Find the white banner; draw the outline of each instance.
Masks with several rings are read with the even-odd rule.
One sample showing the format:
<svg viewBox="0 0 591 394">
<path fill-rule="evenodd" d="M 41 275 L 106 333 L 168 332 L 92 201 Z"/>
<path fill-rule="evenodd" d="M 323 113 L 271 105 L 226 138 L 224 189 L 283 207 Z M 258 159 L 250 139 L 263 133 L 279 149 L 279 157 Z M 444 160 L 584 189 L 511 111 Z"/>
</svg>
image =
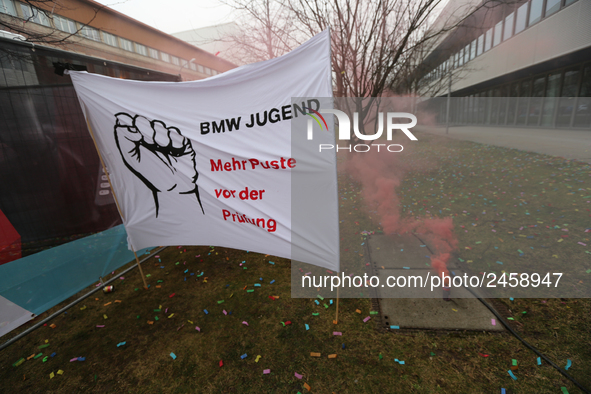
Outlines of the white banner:
<svg viewBox="0 0 591 394">
<path fill-rule="evenodd" d="M 161 245 L 211 245 L 235 248 L 290 258 L 294 256 L 308 263 L 339 271 L 336 156 L 322 157 L 309 145 L 293 147 L 298 157 L 292 157 L 292 147 L 300 138 L 291 139 L 291 118 L 306 117 L 307 108 L 318 109 L 320 103 L 313 97 L 332 97 L 329 32 L 325 31 L 290 53 L 278 58 L 241 67 L 205 80 L 186 82 L 146 82 L 116 79 L 84 72 L 70 72 L 81 105 L 111 177 L 131 246 L 135 249 Z M 316 181 L 307 190 L 298 190 L 298 207 L 309 207 L 310 212 L 300 212 L 307 217 L 304 229 L 298 225 L 297 236 L 292 237 L 292 173 L 305 168 Z M 311 98 L 299 104 L 292 104 L 292 97 Z M 332 134 L 327 141 L 335 141 Z"/>
</svg>

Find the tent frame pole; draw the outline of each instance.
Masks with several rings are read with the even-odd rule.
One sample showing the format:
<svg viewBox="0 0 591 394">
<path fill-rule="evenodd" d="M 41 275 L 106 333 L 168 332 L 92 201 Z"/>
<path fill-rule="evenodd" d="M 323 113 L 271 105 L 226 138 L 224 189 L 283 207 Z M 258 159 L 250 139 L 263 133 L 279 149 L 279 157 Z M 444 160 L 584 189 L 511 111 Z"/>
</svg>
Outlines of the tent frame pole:
<svg viewBox="0 0 591 394">
<path fill-rule="evenodd" d="M 101 165 L 106 176 L 112 193 L 114 198 L 117 209 L 124 223 L 125 222 L 125 218 L 123 214 L 111 181 L 109 173 L 103 160 L 102 155 L 99 148 L 92 128 L 89 121 L 88 116 L 86 116 L 86 123 L 98 155 L 100 160 Z M 129 246 L 134 254 L 136 262 L 140 272 L 144 286 L 144 289 L 148 290 L 148 287 L 139 259 L 135 250 L 131 244 Z"/>
</svg>

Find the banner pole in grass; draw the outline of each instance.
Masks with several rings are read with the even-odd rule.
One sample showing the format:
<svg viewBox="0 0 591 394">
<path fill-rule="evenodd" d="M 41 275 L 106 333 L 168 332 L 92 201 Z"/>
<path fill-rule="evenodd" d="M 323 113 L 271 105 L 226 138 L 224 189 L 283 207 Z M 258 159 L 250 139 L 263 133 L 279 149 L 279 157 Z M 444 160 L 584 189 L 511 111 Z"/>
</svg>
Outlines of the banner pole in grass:
<svg viewBox="0 0 591 394">
<path fill-rule="evenodd" d="M 110 176 L 107 170 L 97 143 L 95 137 L 94 133 L 83 105 L 83 109 L 85 113 L 85 116 L 88 129 L 98 154 L 101 165 L 106 176 L 118 211 L 123 221 L 125 221 L 125 219 L 121 209 L 115 192 L 111 182 Z M 130 247 L 135 257 L 136 262 L 141 275 L 145 290 L 149 288 L 148 287 L 139 259 L 135 250 L 130 243 Z"/>
<path fill-rule="evenodd" d="M 338 324 L 338 320 L 339 302 L 339 291 L 340 287 L 341 286 L 337 287 L 337 291 L 336 308 L 336 315 L 334 323 L 335 325 Z"/>
</svg>

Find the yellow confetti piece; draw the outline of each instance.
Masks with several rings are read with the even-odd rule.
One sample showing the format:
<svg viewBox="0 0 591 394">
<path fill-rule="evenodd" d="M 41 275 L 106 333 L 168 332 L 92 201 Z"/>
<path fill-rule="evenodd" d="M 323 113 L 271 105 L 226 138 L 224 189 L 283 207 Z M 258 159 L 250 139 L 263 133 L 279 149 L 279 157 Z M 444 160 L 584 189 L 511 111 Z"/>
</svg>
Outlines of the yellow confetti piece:
<svg viewBox="0 0 591 394">
<path fill-rule="evenodd" d="M 84 306 L 80 308 L 80 310 L 84 310 L 88 307 Z"/>
<path fill-rule="evenodd" d="M 106 306 L 107 306 L 111 304 L 113 302 L 109 302 L 105 304 L 103 305 Z"/>
<path fill-rule="evenodd" d="M 123 301 L 119 300 L 116 300 L 113 302 L 117 303 L 121 303 Z"/>
<path fill-rule="evenodd" d="M 174 313 L 173 313 L 169 316 L 167 317 L 170 318 L 174 316 Z"/>
<path fill-rule="evenodd" d="M 108 318 L 106 314 L 103 315 L 104 319 L 107 319 Z"/>
<path fill-rule="evenodd" d="M 558 255 L 553 255 L 553 257 L 558 258 Z"/>
<path fill-rule="evenodd" d="M 190 324 L 194 324 L 193 321 L 187 320 Z"/>
<path fill-rule="evenodd" d="M 257 355 L 256 359 L 255 360 L 256 363 L 258 363 L 258 362 L 262 356 L 261 355 Z"/>
<path fill-rule="evenodd" d="M 333 359 L 337 357 L 337 354 L 332 354 L 328 355 L 329 360 L 330 359 Z"/>
<path fill-rule="evenodd" d="M 310 355 L 312 357 L 321 357 L 321 353 L 311 352 Z"/>
<path fill-rule="evenodd" d="M 59 375 L 61 375 L 65 372 L 64 371 L 60 369 L 60 370 L 57 371 L 58 376 Z"/>
<path fill-rule="evenodd" d="M 458 312 L 457 310 L 452 308 L 453 311 Z"/>
<path fill-rule="evenodd" d="M 51 380 L 53 377 L 54 379 L 55 374 L 53 372 L 52 373 L 51 372 L 49 376 Z"/>
<path fill-rule="evenodd" d="M 562 238 L 560 239 L 556 242 L 560 242 L 558 243 L 563 242 L 563 240 Z"/>
<path fill-rule="evenodd" d="M 48 343 L 50 341 L 47 339 L 46 338 L 45 343 Z"/>
</svg>

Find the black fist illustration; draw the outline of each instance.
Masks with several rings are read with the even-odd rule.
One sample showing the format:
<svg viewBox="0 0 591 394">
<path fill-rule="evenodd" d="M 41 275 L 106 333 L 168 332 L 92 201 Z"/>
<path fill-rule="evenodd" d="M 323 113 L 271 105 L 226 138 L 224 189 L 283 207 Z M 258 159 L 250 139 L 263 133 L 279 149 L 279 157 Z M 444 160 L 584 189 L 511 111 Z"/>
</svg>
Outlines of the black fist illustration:
<svg viewBox="0 0 591 394">
<path fill-rule="evenodd" d="M 139 115 L 133 116 L 123 112 L 115 114 L 116 122 L 114 129 L 116 144 L 127 168 L 135 175 L 152 191 L 156 208 L 156 218 L 159 211 L 158 193 L 168 192 L 195 196 L 204 214 L 203 207 L 200 200 L 197 184 L 198 173 L 196 169 L 195 153 L 189 139 L 185 138 L 177 127 L 169 127 L 161 120 L 151 120 Z"/>
</svg>

